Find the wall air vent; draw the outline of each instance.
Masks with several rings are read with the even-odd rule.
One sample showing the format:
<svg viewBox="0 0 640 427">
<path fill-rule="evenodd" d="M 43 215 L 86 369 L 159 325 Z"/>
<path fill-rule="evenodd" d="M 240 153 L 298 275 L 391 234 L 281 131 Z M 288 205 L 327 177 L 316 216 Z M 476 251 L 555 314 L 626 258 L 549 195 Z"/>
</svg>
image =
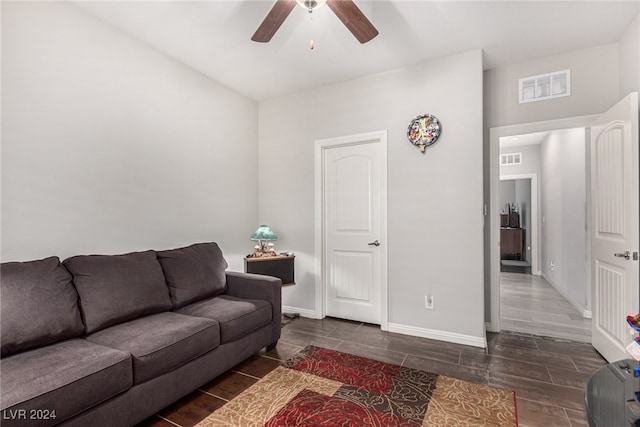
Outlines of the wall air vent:
<svg viewBox="0 0 640 427">
<path fill-rule="evenodd" d="M 561 97 L 570 96 L 570 69 L 523 78 L 519 79 L 519 104 L 544 100 Z"/>
<path fill-rule="evenodd" d="M 500 157 L 500 164 L 501 166 L 522 164 L 522 153 L 509 153 L 507 154 L 501 154 Z"/>
</svg>

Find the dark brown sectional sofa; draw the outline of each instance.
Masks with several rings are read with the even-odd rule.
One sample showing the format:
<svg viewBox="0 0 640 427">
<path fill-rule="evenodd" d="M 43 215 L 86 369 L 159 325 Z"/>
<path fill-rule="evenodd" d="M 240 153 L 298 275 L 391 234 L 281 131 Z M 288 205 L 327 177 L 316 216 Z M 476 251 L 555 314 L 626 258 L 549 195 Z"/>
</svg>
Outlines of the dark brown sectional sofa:
<svg viewBox="0 0 640 427">
<path fill-rule="evenodd" d="M 227 264 L 217 243 L 200 243 L 188 247 L 164 251 L 148 251 L 117 255 L 74 256 L 61 263 L 57 257 L 28 262 L 1 263 L 0 324 L 1 355 L 0 366 L 0 425 L 5 426 L 132 426 L 221 374 L 265 347 L 274 347 L 280 337 L 281 319 L 281 281 L 277 278 L 226 271 Z"/>
</svg>

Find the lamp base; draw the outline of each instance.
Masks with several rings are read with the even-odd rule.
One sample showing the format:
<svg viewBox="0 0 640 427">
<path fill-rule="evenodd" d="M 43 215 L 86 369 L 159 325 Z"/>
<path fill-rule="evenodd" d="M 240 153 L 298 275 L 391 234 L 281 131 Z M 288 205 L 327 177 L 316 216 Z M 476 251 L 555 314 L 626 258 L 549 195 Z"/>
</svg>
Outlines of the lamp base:
<svg viewBox="0 0 640 427">
<path fill-rule="evenodd" d="M 273 250 L 269 250 L 271 251 L 264 252 L 258 249 L 256 249 L 252 255 L 251 256 L 251 257 L 256 258 L 270 257 L 277 256 L 276 252 Z"/>
<path fill-rule="evenodd" d="M 273 243 L 269 243 L 266 241 L 259 241 L 259 244 L 254 247 L 255 251 L 252 257 L 256 258 L 277 256 L 276 252 L 275 252 Z"/>
</svg>

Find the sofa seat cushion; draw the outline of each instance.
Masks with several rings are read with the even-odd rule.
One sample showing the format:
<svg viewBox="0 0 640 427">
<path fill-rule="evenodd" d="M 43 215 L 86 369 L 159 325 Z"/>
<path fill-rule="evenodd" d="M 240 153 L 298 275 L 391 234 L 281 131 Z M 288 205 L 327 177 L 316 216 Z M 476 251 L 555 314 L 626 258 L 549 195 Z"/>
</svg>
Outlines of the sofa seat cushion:
<svg viewBox="0 0 640 427">
<path fill-rule="evenodd" d="M 219 246 L 215 243 L 199 243 L 187 247 L 157 252 L 157 256 L 163 270 L 175 309 L 193 302 L 224 293 L 226 289 L 226 275 L 225 271 L 228 265 Z"/>
<path fill-rule="evenodd" d="M 139 384 L 171 371 L 208 352 L 219 346 L 220 342 L 219 323 L 210 319 L 193 317 L 171 312 L 165 312 L 137 319 L 105 329 L 89 336 L 86 339 L 97 344 L 115 348 L 130 353 L 133 359 L 133 372 L 134 384 Z"/>
<path fill-rule="evenodd" d="M 38 347 L 81 336 L 84 330 L 78 305 L 78 295 L 72 283 L 72 276 L 60 263 L 56 256 L 37 261 L 4 263 L 0 265 L 0 328 L 1 354 L 4 356 L 31 348 Z"/>
<path fill-rule="evenodd" d="M 133 382 L 131 358 L 128 353 L 92 343 L 83 339 L 72 339 L 47 346 L 19 353 L 3 359 L 0 365 L 0 382 L 2 393 L 0 408 L 6 414 L 23 408 L 28 415 L 30 410 L 40 410 L 55 411 L 55 423 L 61 422 L 130 388 Z M 43 424 L 30 420 L 29 426 Z M 51 425 L 51 420 L 40 420 Z"/>
<path fill-rule="evenodd" d="M 234 341 L 261 327 L 270 323 L 272 319 L 272 308 L 270 303 L 266 301 L 257 299 L 243 299 L 225 295 L 221 295 L 216 297 L 196 302 L 177 310 L 179 313 L 211 319 L 215 319 L 220 325 L 220 332 L 221 344 L 223 344 Z"/>
</svg>

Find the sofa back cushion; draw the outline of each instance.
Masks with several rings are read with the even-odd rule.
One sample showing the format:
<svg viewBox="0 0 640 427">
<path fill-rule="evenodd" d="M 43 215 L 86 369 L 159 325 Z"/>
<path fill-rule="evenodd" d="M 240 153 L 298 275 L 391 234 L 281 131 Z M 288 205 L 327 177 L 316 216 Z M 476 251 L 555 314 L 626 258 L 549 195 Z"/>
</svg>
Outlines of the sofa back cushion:
<svg viewBox="0 0 640 427">
<path fill-rule="evenodd" d="M 158 259 L 162 267 L 171 295 L 174 308 L 182 307 L 192 302 L 226 292 L 226 276 L 225 271 L 228 265 L 217 243 L 201 243 L 182 248 L 157 252 Z"/>
<path fill-rule="evenodd" d="M 78 305 L 78 295 L 72 283 L 71 275 L 60 263 L 58 257 L 50 257 L 42 260 L 26 262 L 12 262 L 0 264 L 0 351 L 2 356 L 80 336 L 84 329 Z"/>
<path fill-rule="evenodd" d="M 86 333 L 89 334 L 113 325 L 145 315 L 171 310 L 172 304 L 161 268 L 154 251 L 150 251 L 132 253 L 121 255 L 99 255 L 77 256 L 66 259 L 63 263 L 73 275 L 75 285 L 80 297 L 80 305 L 86 327 Z"/>
</svg>

